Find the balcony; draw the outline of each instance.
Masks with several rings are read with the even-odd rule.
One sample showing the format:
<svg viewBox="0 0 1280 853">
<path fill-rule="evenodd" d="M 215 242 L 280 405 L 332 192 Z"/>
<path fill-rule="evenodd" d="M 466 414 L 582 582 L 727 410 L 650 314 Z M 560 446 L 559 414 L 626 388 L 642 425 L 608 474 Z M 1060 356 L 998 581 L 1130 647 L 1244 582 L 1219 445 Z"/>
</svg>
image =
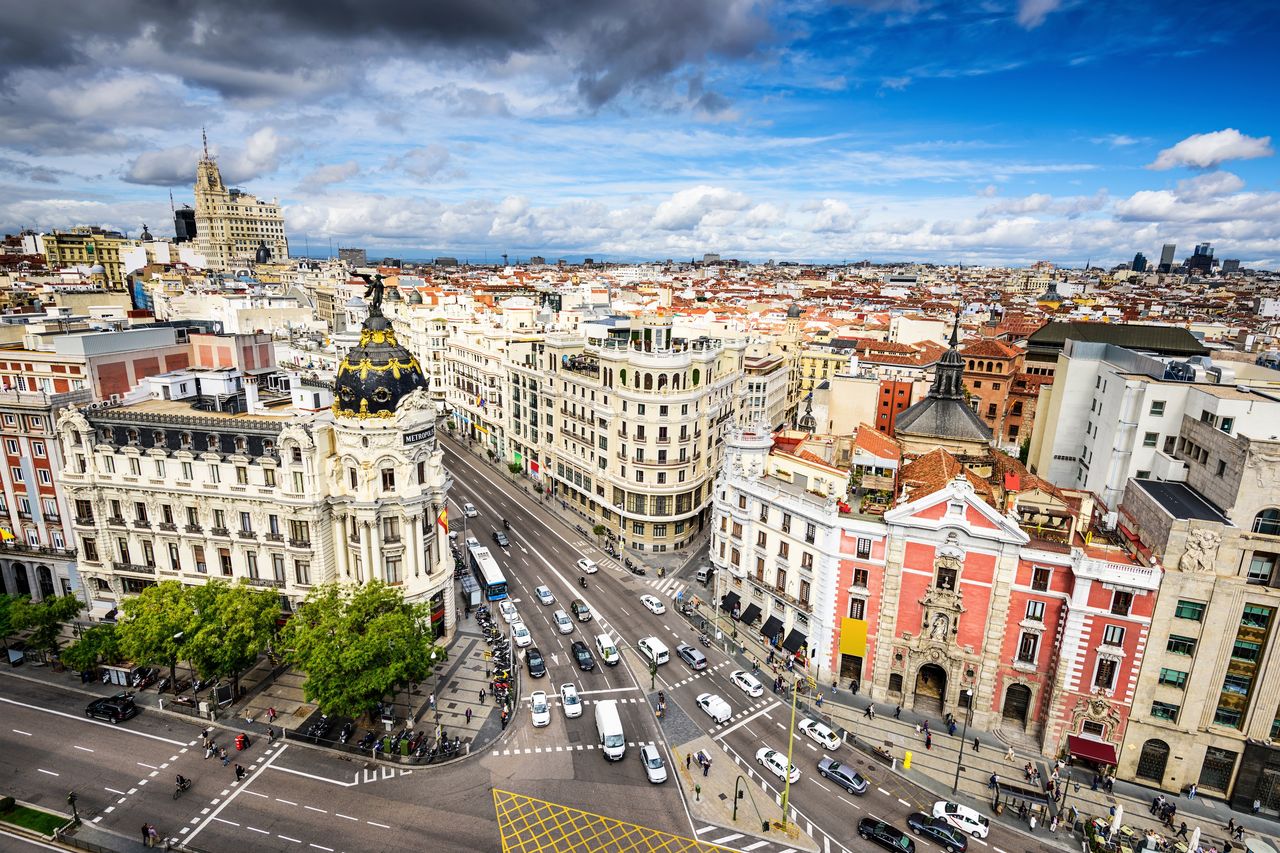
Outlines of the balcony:
<svg viewBox="0 0 1280 853">
<path fill-rule="evenodd" d="M 176 524 L 172 522 L 161 522 L 156 526 L 161 530 L 171 532 L 176 532 L 178 528 Z"/>
<path fill-rule="evenodd" d="M 188 524 L 183 528 L 185 532 L 193 534 L 200 534 L 203 532 L 203 528 L 199 525 Z"/>
<path fill-rule="evenodd" d="M 250 577 L 244 579 L 247 584 L 252 586 L 272 588 L 284 588 L 286 584 L 285 581 L 272 578 Z"/>
<path fill-rule="evenodd" d="M 90 526 L 94 525 L 94 518 L 92 515 L 86 516 L 81 516 L 77 515 L 74 519 L 75 525 Z"/>
<path fill-rule="evenodd" d="M 401 543 L 401 536 L 397 534 L 398 535 L 388 535 L 383 538 L 383 544 L 392 545 L 397 545 Z"/>
<path fill-rule="evenodd" d="M 230 532 L 228 528 L 222 527 L 211 527 L 210 534 L 214 536 L 230 538 Z"/>
<path fill-rule="evenodd" d="M 133 523 L 133 527 L 141 529 L 150 529 L 151 525 L 150 521 L 145 519 L 136 519 Z"/>
<path fill-rule="evenodd" d="M 49 523 L 61 523 L 61 516 L 56 513 L 44 513 L 44 520 Z"/>
<path fill-rule="evenodd" d="M 283 534 L 276 532 L 269 532 L 263 535 L 267 541 L 276 542 L 283 542 L 284 538 Z"/>
<path fill-rule="evenodd" d="M 239 538 L 247 540 L 256 540 L 256 535 L 253 531 L 249 530 L 240 530 L 237 534 Z"/>
<path fill-rule="evenodd" d="M 153 565 L 149 566 L 140 564 L 127 563 L 121 562 L 116 562 L 112 564 L 115 571 L 154 576 L 157 574 L 157 567 Z"/>
<path fill-rule="evenodd" d="M 290 538 L 288 541 L 288 546 L 296 548 L 310 548 L 312 543 L 309 538 L 304 539 Z"/>
<path fill-rule="evenodd" d="M 107 519 L 108 525 L 120 527 L 127 527 L 127 523 L 123 517 L 117 516 L 112 516 Z"/>
<path fill-rule="evenodd" d="M 70 558 L 75 557 L 76 553 L 74 549 L 60 548 L 50 546 L 29 544 L 18 539 L 14 539 L 0 544 L 0 553 L 10 552 L 31 555 Z"/>
</svg>

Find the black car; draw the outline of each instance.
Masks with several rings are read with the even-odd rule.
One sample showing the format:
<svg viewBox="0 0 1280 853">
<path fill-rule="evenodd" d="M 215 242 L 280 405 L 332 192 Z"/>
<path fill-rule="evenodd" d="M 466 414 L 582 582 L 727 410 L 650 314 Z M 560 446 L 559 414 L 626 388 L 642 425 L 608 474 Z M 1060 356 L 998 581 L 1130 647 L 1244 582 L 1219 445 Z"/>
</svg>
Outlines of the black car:
<svg viewBox="0 0 1280 853">
<path fill-rule="evenodd" d="M 827 756 L 818 761 L 818 770 L 820 775 L 833 781 L 850 793 L 858 795 L 865 794 L 869 787 L 868 781 L 847 764 L 843 764 Z"/>
<path fill-rule="evenodd" d="M 962 853 L 967 850 L 968 840 L 966 835 L 943 818 L 936 817 L 920 812 L 913 812 L 907 818 L 907 825 L 912 832 L 936 843 L 949 853 Z"/>
<path fill-rule="evenodd" d="M 94 700 L 86 708 L 86 716 L 105 720 L 115 724 L 136 716 L 139 711 L 134 701 L 131 693 L 123 692 L 111 697 Z"/>
<path fill-rule="evenodd" d="M 689 645 L 684 643 L 677 645 L 676 650 L 677 655 L 689 665 L 694 670 L 701 670 L 706 668 L 707 664 L 707 658 L 701 652 Z"/>
<path fill-rule="evenodd" d="M 595 662 L 594 658 L 586 644 L 581 641 L 576 641 L 571 644 L 571 652 L 581 670 L 586 671 L 592 671 L 595 667 Z"/>
<path fill-rule="evenodd" d="M 590 608 L 581 598 L 575 598 L 570 605 L 570 609 L 573 615 L 578 621 L 583 622 L 591 621 L 592 615 Z"/>
<path fill-rule="evenodd" d="M 544 659 L 539 650 L 535 647 L 530 647 L 525 650 L 525 659 L 528 671 L 530 676 L 536 678 L 544 677 L 547 672 Z"/>
<path fill-rule="evenodd" d="M 510 543 L 509 539 L 503 531 L 494 531 L 492 537 L 495 543 L 502 547 L 509 547 Z"/>
<path fill-rule="evenodd" d="M 883 821 L 868 817 L 861 820 L 858 826 L 858 832 L 861 837 L 895 853 L 915 853 L 915 845 L 913 840 L 903 831 Z"/>
</svg>

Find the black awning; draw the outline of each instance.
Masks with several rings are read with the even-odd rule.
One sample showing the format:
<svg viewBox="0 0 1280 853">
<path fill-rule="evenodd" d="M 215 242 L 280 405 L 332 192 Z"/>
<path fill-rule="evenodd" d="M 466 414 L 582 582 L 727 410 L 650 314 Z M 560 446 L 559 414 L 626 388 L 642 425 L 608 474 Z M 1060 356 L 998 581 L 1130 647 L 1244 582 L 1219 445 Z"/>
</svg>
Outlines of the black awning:
<svg viewBox="0 0 1280 853">
<path fill-rule="evenodd" d="M 760 607 L 753 603 L 747 606 L 741 615 L 740 620 L 743 624 L 749 625 L 757 620 L 761 614 Z"/>
<path fill-rule="evenodd" d="M 797 652 L 807 644 L 807 638 L 805 634 L 793 629 L 787 635 L 782 644 L 783 648 L 793 653 Z"/>
<path fill-rule="evenodd" d="M 782 632 L 783 624 L 779 618 L 771 615 L 761 628 L 761 634 L 772 639 Z"/>
<path fill-rule="evenodd" d="M 739 606 L 740 600 L 739 594 L 735 592 L 730 592 L 721 597 L 721 609 L 732 613 Z"/>
</svg>

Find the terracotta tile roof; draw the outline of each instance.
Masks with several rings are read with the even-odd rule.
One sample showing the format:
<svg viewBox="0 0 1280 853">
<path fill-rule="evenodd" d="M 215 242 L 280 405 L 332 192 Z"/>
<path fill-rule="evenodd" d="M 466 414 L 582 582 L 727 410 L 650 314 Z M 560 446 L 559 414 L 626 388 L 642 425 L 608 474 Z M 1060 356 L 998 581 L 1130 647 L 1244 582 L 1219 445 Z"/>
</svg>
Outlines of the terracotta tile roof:
<svg viewBox="0 0 1280 853">
<path fill-rule="evenodd" d="M 985 357 L 1011 359 L 1015 358 L 1023 352 L 1019 349 L 994 339 L 984 339 L 971 344 L 966 345 L 961 348 L 961 354 L 966 357 Z"/>
<path fill-rule="evenodd" d="M 898 481 L 907 493 L 908 500 L 915 500 L 933 493 L 941 489 L 958 476 L 963 475 L 973 485 L 976 492 L 983 500 L 994 505 L 994 497 L 992 487 L 987 481 L 968 470 L 954 456 L 944 449 L 939 448 L 909 462 L 901 470 Z"/>
<path fill-rule="evenodd" d="M 864 423 L 859 426 L 856 432 L 854 442 L 854 446 L 866 451 L 877 458 L 901 460 L 901 450 L 896 443 L 870 425 Z"/>
</svg>

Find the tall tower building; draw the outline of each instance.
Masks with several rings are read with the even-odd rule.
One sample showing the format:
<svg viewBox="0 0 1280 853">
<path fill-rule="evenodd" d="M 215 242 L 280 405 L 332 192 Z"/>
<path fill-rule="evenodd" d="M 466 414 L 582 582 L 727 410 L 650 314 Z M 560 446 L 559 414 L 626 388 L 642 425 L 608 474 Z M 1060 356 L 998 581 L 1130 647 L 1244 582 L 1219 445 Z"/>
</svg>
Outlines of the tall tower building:
<svg viewBox="0 0 1280 853">
<path fill-rule="evenodd" d="M 1131 267 L 1134 272 L 1146 272 L 1148 265 L 1147 259 L 1143 253 L 1139 252 L 1135 254 Z"/>
<path fill-rule="evenodd" d="M 215 159 L 209 154 L 206 138 L 202 156 L 198 162 L 195 186 L 195 238 L 197 245 L 212 269 L 226 270 L 253 262 L 259 255 L 259 248 L 265 246 L 273 260 L 280 261 L 289 258 L 283 218 L 277 201 L 265 202 L 238 189 L 228 189 L 224 184 Z"/>
<path fill-rule="evenodd" d="M 1164 244 L 1162 249 L 1160 261 L 1158 268 L 1158 272 L 1167 272 L 1172 269 L 1176 248 L 1176 244 Z"/>
</svg>

